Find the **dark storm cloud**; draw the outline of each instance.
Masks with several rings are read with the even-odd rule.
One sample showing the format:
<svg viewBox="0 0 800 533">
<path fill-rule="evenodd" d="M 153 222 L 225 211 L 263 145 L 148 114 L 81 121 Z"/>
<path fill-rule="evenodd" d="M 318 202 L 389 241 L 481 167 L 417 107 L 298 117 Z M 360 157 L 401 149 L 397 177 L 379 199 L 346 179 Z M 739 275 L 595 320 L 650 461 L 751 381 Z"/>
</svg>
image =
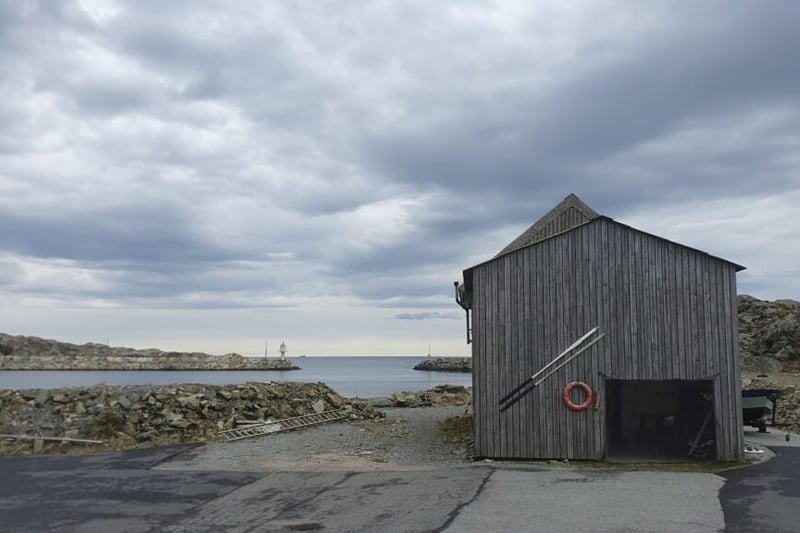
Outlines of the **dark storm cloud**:
<svg viewBox="0 0 800 533">
<path fill-rule="evenodd" d="M 798 45 L 796 22 L 800 8 L 771 5 L 713 13 L 714 21 L 707 31 L 669 34 L 670 40 L 658 39 L 602 70 L 581 66 L 584 71 L 559 83 L 548 95 L 528 95 L 524 89 L 489 101 L 464 99 L 453 104 L 462 107 L 453 119 L 423 131 L 406 134 L 389 131 L 367 140 L 366 151 L 378 170 L 404 180 L 433 183 L 465 192 L 514 191 L 506 197 L 513 206 L 521 196 L 555 195 L 574 190 L 598 197 L 603 204 L 631 204 L 645 200 L 656 190 L 685 199 L 701 190 L 714 194 L 746 194 L 766 188 L 780 190 L 788 184 L 783 180 L 732 180 L 727 168 L 715 173 L 703 173 L 699 183 L 697 169 L 682 168 L 682 173 L 662 172 L 644 187 L 631 189 L 622 176 L 596 176 L 591 170 L 606 159 L 626 152 L 647 141 L 663 137 L 707 119 L 757 110 L 766 106 L 797 106 L 800 102 L 800 72 L 789 52 Z M 755 153 L 763 140 L 753 139 Z M 697 13 L 690 10 L 682 14 L 688 18 Z"/>
<path fill-rule="evenodd" d="M 49 215 L 13 215 L 9 213 L 0 213 L 0 225 L 4 230 L 0 236 L 0 247 L 17 253 L 41 258 L 56 257 L 91 262 L 127 260 L 134 262 L 151 262 L 158 264 L 164 262 L 185 261 L 189 264 L 194 261 L 209 261 L 231 259 L 219 250 L 202 243 L 187 226 L 185 218 L 176 213 L 170 213 L 146 206 L 142 205 L 123 209 L 106 210 L 100 209 L 70 214 L 65 218 L 56 213 Z"/>
</svg>

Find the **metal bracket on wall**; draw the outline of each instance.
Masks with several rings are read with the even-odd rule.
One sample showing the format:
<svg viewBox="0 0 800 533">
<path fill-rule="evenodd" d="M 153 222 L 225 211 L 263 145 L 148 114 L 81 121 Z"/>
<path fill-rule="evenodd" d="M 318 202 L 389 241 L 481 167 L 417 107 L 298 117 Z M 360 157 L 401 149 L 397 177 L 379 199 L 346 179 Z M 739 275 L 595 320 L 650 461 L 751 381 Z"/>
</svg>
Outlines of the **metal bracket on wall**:
<svg viewBox="0 0 800 533">
<path fill-rule="evenodd" d="M 466 343 L 469 344 L 472 342 L 472 336 L 471 315 L 470 313 L 472 305 L 472 295 L 466 291 L 465 285 L 461 284 L 456 280 L 454 283 L 456 303 L 465 310 L 466 316 Z"/>
</svg>

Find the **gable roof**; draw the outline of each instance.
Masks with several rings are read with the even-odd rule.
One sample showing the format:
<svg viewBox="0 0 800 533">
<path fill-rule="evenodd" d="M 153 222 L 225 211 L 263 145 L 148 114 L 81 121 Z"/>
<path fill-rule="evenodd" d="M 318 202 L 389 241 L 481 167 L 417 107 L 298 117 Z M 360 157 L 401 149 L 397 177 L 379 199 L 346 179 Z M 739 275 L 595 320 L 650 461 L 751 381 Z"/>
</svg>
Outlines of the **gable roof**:
<svg viewBox="0 0 800 533">
<path fill-rule="evenodd" d="M 574 194 L 570 194 L 499 252 L 495 257 L 503 255 L 538 242 L 556 234 L 564 232 L 586 223 L 600 216 Z"/>
<path fill-rule="evenodd" d="M 629 226 L 597 213 L 580 200 L 576 195 L 571 194 L 563 200 L 496 255 L 490 259 L 468 268 L 463 271 L 464 280 L 467 290 L 471 290 L 472 282 L 472 273 L 474 269 L 493 262 L 502 256 L 576 230 L 586 225 L 601 221 L 605 221 L 622 227 L 628 230 L 652 237 L 662 241 L 732 265 L 738 273 L 747 267 L 694 248 Z"/>
</svg>

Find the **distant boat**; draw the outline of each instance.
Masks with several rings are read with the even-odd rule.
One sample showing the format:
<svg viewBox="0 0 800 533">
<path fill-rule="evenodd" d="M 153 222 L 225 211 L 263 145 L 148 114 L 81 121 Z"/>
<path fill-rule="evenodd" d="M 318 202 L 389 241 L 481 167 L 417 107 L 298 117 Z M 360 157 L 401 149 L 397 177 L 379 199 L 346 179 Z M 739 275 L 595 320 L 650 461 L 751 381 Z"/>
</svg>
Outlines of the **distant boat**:
<svg viewBox="0 0 800 533">
<path fill-rule="evenodd" d="M 299 358 L 304 358 L 307 356 L 304 354 L 302 355 L 300 355 Z"/>
</svg>

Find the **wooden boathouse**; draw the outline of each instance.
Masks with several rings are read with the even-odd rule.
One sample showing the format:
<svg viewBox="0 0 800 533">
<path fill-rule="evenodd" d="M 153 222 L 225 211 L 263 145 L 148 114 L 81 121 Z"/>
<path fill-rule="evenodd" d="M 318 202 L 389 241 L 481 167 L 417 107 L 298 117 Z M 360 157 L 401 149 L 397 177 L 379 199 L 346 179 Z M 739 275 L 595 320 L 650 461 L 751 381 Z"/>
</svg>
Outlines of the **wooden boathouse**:
<svg viewBox="0 0 800 533">
<path fill-rule="evenodd" d="M 467 312 L 467 340 L 472 346 L 475 456 L 504 459 L 575 459 L 598 460 L 618 457 L 685 458 L 693 454 L 730 462 L 743 456 L 740 369 L 737 342 L 736 275 L 744 267 L 693 248 L 636 229 L 598 214 L 571 194 L 493 258 L 463 271 L 463 282 L 456 282 L 456 300 Z"/>
</svg>

